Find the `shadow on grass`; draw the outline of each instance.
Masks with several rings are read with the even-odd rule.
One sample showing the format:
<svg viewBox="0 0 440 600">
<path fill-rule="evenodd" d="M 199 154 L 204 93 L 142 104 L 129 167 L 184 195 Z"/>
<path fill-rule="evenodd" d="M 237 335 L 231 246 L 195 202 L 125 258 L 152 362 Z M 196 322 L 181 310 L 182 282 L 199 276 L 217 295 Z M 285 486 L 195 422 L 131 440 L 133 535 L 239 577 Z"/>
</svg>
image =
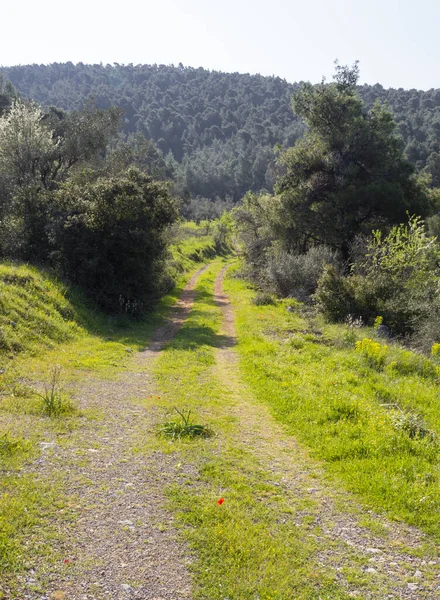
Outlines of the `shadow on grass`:
<svg viewBox="0 0 440 600">
<path fill-rule="evenodd" d="M 205 325 L 186 325 L 176 337 L 175 339 L 171 341 L 169 347 L 180 350 L 195 350 L 201 346 L 208 346 L 220 349 L 223 348 L 229 348 L 235 345 L 236 341 L 234 337 L 229 336 L 216 333 L 213 328 Z"/>
<path fill-rule="evenodd" d="M 75 319 L 79 326 L 92 335 L 101 338 L 106 341 L 118 342 L 127 345 L 133 345 L 145 348 L 155 329 L 166 322 L 167 315 L 172 307 L 182 294 L 182 287 L 177 286 L 161 299 L 152 299 L 143 316 L 137 319 L 126 315 L 109 315 L 99 310 L 79 288 L 69 287 L 66 296 L 75 313 Z"/>
</svg>

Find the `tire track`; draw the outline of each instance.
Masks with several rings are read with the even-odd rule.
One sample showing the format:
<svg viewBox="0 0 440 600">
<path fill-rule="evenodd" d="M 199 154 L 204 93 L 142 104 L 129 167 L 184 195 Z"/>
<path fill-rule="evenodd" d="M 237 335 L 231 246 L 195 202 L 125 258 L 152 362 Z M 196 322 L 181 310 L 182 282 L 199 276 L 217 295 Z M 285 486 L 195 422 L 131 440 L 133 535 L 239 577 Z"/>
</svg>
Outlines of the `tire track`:
<svg viewBox="0 0 440 600">
<path fill-rule="evenodd" d="M 63 473 L 63 486 L 66 496 L 70 498 L 69 511 L 76 519 L 74 525 L 57 522 L 59 538 L 54 540 L 54 551 L 61 557 L 53 564 L 47 565 L 41 560 L 17 578 L 18 589 L 13 592 L 5 588 L 3 597 L 24 600 L 126 600 L 130 598 L 141 600 L 186 600 L 191 598 L 191 579 L 187 568 L 186 549 L 178 539 L 172 525 L 173 517 L 165 507 L 164 488 L 173 483 L 174 472 L 171 458 L 158 451 L 149 455 L 133 454 L 140 430 L 147 433 L 154 427 L 154 411 L 147 411 L 130 399 L 150 396 L 155 388 L 150 374 L 153 363 L 165 345 L 174 337 L 185 321 L 193 305 L 197 280 L 208 266 L 204 266 L 190 279 L 175 306 L 171 309 L 166 322 L 153 333 L 148 348 L 136 356 L 130 369 L 115 381 L 103 380 L 91 381 L 74 394 L 80 408 L 97 409 L 104 415 L 102 421 L 85 421 L 64 446 L 55 443 L 44 450 L 39 458 L 25 470 L 41 480 L 53 478 L 57 473 Z"/>
<path fill-rule="evenodd" d="M 235 400 L 233 414 L 238 420 L 237 432 L 243 445 L 254 453 L 266 471 L 272 473 L 275 481 L 279 482 L 293 507 L 297 506 L 296 519 L 299 526 L 306 519 L 313 520 L 313 527 L 320 530 L 319 544 L 322 548 L 317 557 L 318 564 L 333 574 L 354 598 L 374 599 L 393 598 L 402 598 L 414 600 L 431 600 L 440 597 L 439 557 L 424 555 L 423 546 L 428 538 L 416 528 L 391 522 L 384 517 L 362 507 L 348 491 L 331 488 L 320 464 L 309 457 L 308 453 L 271 415 L 267 404 L 255 400 L 251 391 L 241 379 L 237 353 L 233 348 L 237 344 L 233 308 L 223 289 L 223 282 L 228 266 L 219 273 L 214 286 L 215 303 L 221 307 L 223 315 L 223 333 L 227 341 L 217 352 L 217 370 L 222 383 Z M 374 520 L 385 534 L 379 535 L 359 524 L 359 517 L 363 514 Z M 358 586 L 348 582 L 344 574 L 349 569 L 367 582 Z M 304 499 L 313 501 L 314 507 L 304 511 Z M 402 542 L 415 553 L 407 553 L 400 549 Z"/>
</svg>

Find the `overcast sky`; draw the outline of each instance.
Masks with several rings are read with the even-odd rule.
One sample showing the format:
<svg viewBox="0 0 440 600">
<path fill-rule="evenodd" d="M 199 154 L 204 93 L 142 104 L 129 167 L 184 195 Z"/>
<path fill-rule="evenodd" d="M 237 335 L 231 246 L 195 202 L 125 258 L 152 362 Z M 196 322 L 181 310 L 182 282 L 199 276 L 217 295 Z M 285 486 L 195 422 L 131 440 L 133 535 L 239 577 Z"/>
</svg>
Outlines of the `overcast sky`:
<svg viewBox="0 0 440 600">
<path fill-rule="evenodd" d="M 106 63 L 141 63 L 178 64 L 224 71 L 257 73 L 280 76 L 291 82 L 303 80 L 318 81 L 324 76 L 331 77 L 334 58 L 346 65 L 360 59 L 361 81 L 373 84 L 378 82 L 385 86 L 423 89 L 440 88 L 440 45 L 438 41 L 440 18 L 440 0 L 275 0 L 162 0 L 126 1 L 78 0 L 69 3 L 58 0 L 7 0 L 1 11 L 0 65 L 61 62 Z"/>
</svg>

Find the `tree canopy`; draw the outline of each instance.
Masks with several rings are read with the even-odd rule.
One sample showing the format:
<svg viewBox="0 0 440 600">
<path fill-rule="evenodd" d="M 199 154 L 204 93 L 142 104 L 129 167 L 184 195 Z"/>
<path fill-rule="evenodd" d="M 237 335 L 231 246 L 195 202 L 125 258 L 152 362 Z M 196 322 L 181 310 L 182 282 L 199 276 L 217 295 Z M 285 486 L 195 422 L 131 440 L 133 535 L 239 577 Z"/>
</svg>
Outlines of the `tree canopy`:
<svg viewBox="0 0 440 600">
<path fill-rule="evenodd" d="M 281 78 L 235 73 L 223 73 L 192 67 L 157 65 L 54 64 L 48 65 L 31 65 L 6 68 L 1 70 L 24 97 L 33 99 L 47 107 L 53 105 L 67 110 L 80 109 L 90 96 L 94 96 L 99 108 L 120 107 L 124 112 L 123 130 L 125 135 L 138 133 L 155 142 L 161 151 L 169 169 L 173 169 L 179 194 L 183 196 L 186 190 L 193 196 L 238 200 L 248 191 L 272 190 L 275 177 L 274 166 L 277 145 L 284 149 L 293 145 L 306 129 L 302 118 L 292 113 L 290 102 L 292 94 L 299 89 L 300 83 L 290 84 Z M 440 154 L 440 90 L 420 90 L 386 89 L 378 84 L 356 86 L 367 110 L 378 100 L 390 108 L 396 121 L 396 134 L 402 137 L 405 153 L 417 170 L 428 169 L 437 181 L 440 177 L 440 162 L 429 158 L 434 153 Z"/>
<path fill-rule="evenodd" d="M 402 154 L 402 145 L 395 132 L 396 127 L 392 114 L 377 102 L 367 111 L 357 91 L 358 67 L 356 63 L 352 68 L 337 66 L 333 82 L 329 84 L 323 82 L 319 85 L 304 84 L 294 96 L 292 102 L 295 113 L 305 121 L 308 127 L 305 136 L 283 154 L 281 162 L 286 170 L 276 186 L 281 199 L 278 232 L 288 250 L 300 247 L 305 250 L 311 243 L 327 244 L 347 254 L 350 242 L 358 234 L 384 225 L 404 221 L 407 212 L 424 215 L 429 211 L 429 200 L 413 176 L 414 168 Z"/>
</svg>

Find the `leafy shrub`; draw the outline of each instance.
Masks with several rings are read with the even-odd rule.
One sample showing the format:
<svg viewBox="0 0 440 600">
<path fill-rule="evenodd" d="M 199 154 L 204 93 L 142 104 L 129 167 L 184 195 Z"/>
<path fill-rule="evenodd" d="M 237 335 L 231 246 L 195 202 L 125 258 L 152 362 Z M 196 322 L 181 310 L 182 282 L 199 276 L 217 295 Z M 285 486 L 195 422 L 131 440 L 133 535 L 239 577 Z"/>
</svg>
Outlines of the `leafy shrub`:
<svg viewBox="0 0 440 600">
<path fill-rule="evenodd" d="M 336 268 L 338 265 L 338 254 L 326 246 L 313 246 L 306 254 L 292 254 L 285 252 L 278 252 L 270 257 L 267 272 L 267 278 L 270 284 L 277 292 L 283 296 L 294 296 L 301 300 L 309 297 L 315 292 L 322 273 L 326 265 L 332 265 Z"/>
<path fill-rule="evenodd" d="M 276 301 L 272 294 L 265 292 L 260 292 L 255 295 L 255 296 L 252 301 L 254 305 L 258 306 L 271 305 L 275 305 Z"/>
<path fill-rule="evenodd" d="M 440 354 L 440 343 L 434 343 L 431 348 L 431 355 L 435 357 L 439 356 Z"/>
<path fill-rule="evenodd" d="M 105 310 L 112 313 L 125 313 L 139 316 L 149 303 L 163 291 L 164 279 L 164 263 L 166 244 L 164 233 L 166 229 L 177 217 L 177 209 L 166 184 L 157 182 L 137 169 L 132 168 L 117 177 L 96 179 L 89 173 L 82 173 L 62 186 L 57 193 L 58 218 L 53 234 L 54 251 L 52 257 L 57 266 L 68 279 L 78 284 Z"/>
<path fill-rule="evenodd" d="M 354 291 L 351 278 L 348 278 L 339 273 L 334 266 L 330 265 L 325 267 L 319 280 L 317 290 L 314 297 L 318 307 L 327 320 L 337 322 L 345 322 L 348 316 L 352 317 L 356 312 L 356 303 Z"/>
<path fill-rule="evenodd" d="M 356 351 L 363 355 L 366 359 L 369 365 L 374 368 L 378 369 L 382 369 L 385 363 L 389 348 L 385 345 L 383 345 L 369 338 L 364 338 L 356 342 Z"/>
<path fill-rule="evenodd" d="M 433 437 L 432 432 L 427 427 L 421 416 L 413 412 L 402 412 L 392 417 L 393 425 L 396 430 L 401 431 L 408 435 L 410 439 Z"/>
<path fill-rule="evenodd" d="M 358 338 L 355 332 L 352 328 L 347 328 L 343 333 L 343 343 L 347 346 L 355 346 L 356 343 Z"/>
<path fill-rule="evenodd" d="M 421 338 L 418 344 L 429 350 L 434 340 L 430 331 L 440 336 L 440 304 L 437 299 L 437 292 L 440 274 L 438 266 L 439 248 L 434 239 L 427 236 L 423 221 L 417 217 L 412 217 L 407 224 L 394 227 L 386 237 L 379 231 L 374 232 L 366 248 L 366 254 L 363 259 L 358 258 L 349 275 L 344 276 L 328 268 L 321 277 L 316 294 L 317 301 L 325 316 L 330 320 L 341 321 L 350 313 L 361 316 L 366 323 L 373 323 L 378 314 L 382 316 L 383 322 L 392 333 L 400 335 L 410 335 Z"/>
<path fill-rule="evenodd" d="M 230 252 L 232 246 L 233 220 L 231 214 L 228 212 L 224 212 L 222 216 L 214 223 L 213 232 L 213 239 L 215 247 L 217 253 L 221 254 Z"/>
</svg>

